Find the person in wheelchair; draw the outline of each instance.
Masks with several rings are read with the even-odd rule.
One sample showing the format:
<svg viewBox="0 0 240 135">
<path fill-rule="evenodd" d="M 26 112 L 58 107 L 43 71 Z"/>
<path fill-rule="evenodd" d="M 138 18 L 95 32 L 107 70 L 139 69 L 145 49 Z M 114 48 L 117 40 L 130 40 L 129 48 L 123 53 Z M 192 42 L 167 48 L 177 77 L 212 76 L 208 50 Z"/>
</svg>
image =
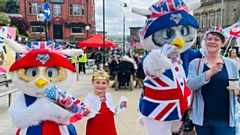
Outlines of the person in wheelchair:
<svg viewBox="0 0 240 135">
<path fill-rule="evenodd" d="M 119 87 L 122 86 L 129 86 L 130 76 L 133 75 L 134 75 L 135 71 L 134 64 L 131 62 L 129 57 L 128 56 L 124 56 L 122 60 L 119 64 L 118 76 L 119 86 Z"/>
</svg>

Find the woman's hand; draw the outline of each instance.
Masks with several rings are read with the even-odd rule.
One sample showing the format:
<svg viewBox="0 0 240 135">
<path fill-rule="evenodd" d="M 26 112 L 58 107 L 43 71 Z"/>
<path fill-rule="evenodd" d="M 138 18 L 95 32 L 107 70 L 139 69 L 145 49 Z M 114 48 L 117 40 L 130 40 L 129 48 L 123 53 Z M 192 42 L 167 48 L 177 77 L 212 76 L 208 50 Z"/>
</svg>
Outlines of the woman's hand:
<svg viewBox="0 0 240 135">
<path fill-rule="evenodd" d="M 206 80 L 208 80 L 214 75 L 221 71 L 222 71 L 223 66 L 224 62 L 223 61 L 219 61 L 215 63 L 206 73 L 205 81 Z"/>
<path fill-rule="evenodd" d="M 211 69 L 210 69 L 213 74 L 215 74 L 221 71 L 222 71 L 223 65 L 224 63 L 221 61 L 219 61 L 215 63 Z"/>
</svg>

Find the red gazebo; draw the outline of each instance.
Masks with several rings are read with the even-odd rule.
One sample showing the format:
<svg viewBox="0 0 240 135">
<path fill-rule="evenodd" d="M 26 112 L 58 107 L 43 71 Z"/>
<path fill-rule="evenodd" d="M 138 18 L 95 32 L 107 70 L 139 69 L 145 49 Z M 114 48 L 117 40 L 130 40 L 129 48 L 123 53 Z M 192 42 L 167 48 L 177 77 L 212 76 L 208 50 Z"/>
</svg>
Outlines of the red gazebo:
<svg viewBox="0 0 240 135">
<path fill-rule="evenodd" d="M 86 47 L 90 47 L 95 48 L 102 47 L 103 49 L 103 36 L 100 34 L 98 33 L 93 36 L 89 38 L 78 43 L 79 48 Z M 106 39 L 105 40 L 105 48 L 109 48 L 108 49 L 112 48 L 116 48 L 116 45 L 112 42 Z"/>
</svg>

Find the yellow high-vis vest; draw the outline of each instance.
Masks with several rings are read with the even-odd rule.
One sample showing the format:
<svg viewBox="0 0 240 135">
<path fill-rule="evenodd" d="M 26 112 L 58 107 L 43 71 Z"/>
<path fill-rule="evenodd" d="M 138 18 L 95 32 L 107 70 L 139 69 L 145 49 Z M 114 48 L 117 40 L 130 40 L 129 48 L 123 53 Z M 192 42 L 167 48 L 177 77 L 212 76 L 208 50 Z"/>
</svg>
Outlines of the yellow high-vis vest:
<svg viewBox="0 0 240 135">
<path fill-rule="evenodd" d="M 82 57 L 79 58 L 78 62 L 85 63 L 87 62 L 87 56 L 85 52 L 84 54 L 83 52 Z"/>
<path fill-rule="evenodd" d="M 71 58 L 71 63 L 76 63 L 76 58 L 74 57 Z"/>
</svg>

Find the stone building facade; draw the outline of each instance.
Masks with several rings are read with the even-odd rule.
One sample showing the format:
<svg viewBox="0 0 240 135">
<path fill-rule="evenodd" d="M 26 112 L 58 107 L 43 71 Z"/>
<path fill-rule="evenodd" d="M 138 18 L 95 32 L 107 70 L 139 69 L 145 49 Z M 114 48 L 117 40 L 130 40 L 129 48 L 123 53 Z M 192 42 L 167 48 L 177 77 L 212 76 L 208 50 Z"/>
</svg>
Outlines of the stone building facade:
<svg viewBox="0 0 240 135">
<path fill-rule="evenodd" d="M 198 38 L 201 37 L 204 32 L 214 26 L 221 26 L 221 12 L 222 0 L 201 0 L 201 7 L 197 9 L 193 12 L 194 17 L 196 18 L 198 22 L 200 27 L 198 35 Z M 223 6 L 222 25 L 223 28 L 226 28 L 230 26 L 236 22 L 240 19 L 240 0 L 223 0 L 224 2 Z M 195 48 L 194 45 L 193 48 Z"/>
<path fill-rule="evenodd" d="M 222 0 L 202 0 L 201 3 L 202 3 L 200 8 L 196 9 L 193 13 L 198 22 L 200 27 L 200 31 L 204 32 L 213 26 L 220 26 L 221 24 L 221 5 Z M 228 27 L 237 21 L 240 17 L 240 0 L 224 0 L 223 9 L 222 23 L 222 27 L 224 28 Z"/>
</svg>

